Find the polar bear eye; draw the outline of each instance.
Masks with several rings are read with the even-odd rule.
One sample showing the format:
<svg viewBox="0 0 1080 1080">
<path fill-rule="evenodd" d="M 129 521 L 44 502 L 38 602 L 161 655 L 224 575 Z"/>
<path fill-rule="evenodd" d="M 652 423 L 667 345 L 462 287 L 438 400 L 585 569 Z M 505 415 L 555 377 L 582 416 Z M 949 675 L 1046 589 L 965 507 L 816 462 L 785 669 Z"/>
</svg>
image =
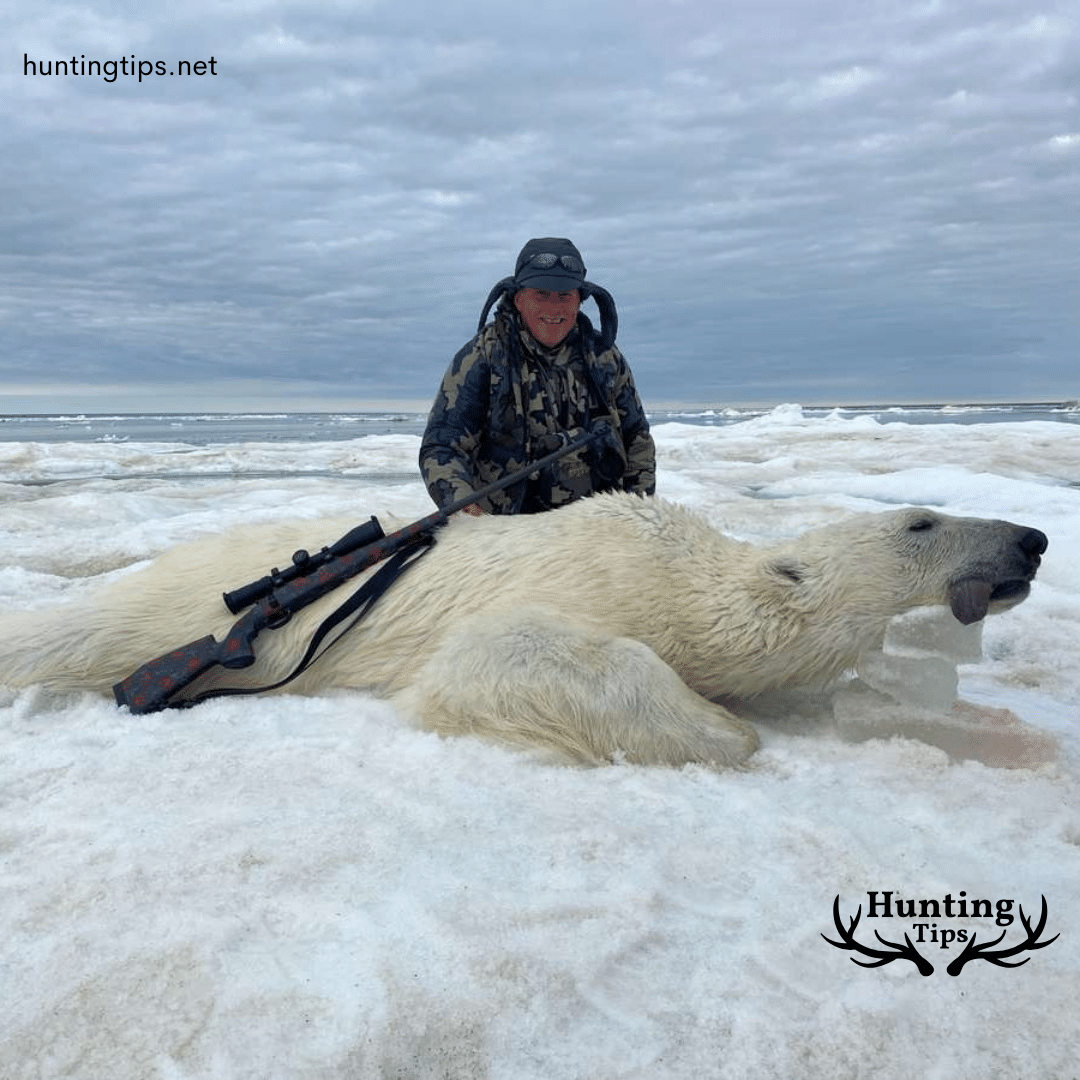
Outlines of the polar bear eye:
<svg viewBox="0 0 1080 1080">
<path fill-rule="evenodd" d="M 935 523 L 933 519 L 925 517 L 915 520 L 909 527 L 909 531 L 914 532 L 928 531 L 934 527 Z"/>
<path fill-rule="evenodd" d="M 796 584 L 801 584 L 803 580 L 803 573 L 801 568 L 797 565 L 793 563 L 783 562 L 774 562 L 771 569 L 778 575 Z"/>
</svg>

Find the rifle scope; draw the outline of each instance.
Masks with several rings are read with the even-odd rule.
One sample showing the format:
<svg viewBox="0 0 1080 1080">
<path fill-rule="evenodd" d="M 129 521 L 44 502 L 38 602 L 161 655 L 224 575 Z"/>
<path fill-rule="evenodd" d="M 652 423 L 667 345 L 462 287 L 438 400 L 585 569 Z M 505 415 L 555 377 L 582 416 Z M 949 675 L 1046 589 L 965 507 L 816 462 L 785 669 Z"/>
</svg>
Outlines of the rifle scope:
<svg viewBox="0 0 1080 1080">
<path fill-rule="evenodd" d="M 333 544 L 312 555 L 302 548 L 292 555 L 292 565 L 283 570 L 274 567 L 268 575 L 230 592 L 223 593 L 224 604 L 232 614 L 240 614 L 243 610 L 267 596 L 275 589 L 301 575 L 309 573 L 335 558 L 347 554 L 383 538 L 385 534 L 374 514 L 369 521 L 351 530 Z"/>
</svg>

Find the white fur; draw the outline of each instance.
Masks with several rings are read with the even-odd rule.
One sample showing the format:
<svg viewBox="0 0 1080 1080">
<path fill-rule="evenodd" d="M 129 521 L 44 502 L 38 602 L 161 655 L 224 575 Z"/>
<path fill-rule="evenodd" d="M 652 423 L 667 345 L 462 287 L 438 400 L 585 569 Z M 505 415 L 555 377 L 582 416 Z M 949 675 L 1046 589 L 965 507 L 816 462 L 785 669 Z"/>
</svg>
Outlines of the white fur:
<svg viewBox="0 0 1080 1080">
<path fill-rule="evenodd" d="M 442 734 L 476 734 L 516 745 L 546 747 L 569 759 L 593 763 L 617 758 L 646 763 L 741 764 L 758 746 L 755 731 L 715 701 L 826 683 L 880 643 L 890 617 L 915 606 L 948 603 L 949 589 L 958 579 L 1001 565 L 1007 577 L 1019 526 L 910 510 L 855 517 L 765 549 L 730 539 L 690 512 L 660 500 L 616 495 L 590 498 L 553 513 L 525 517 L 455 517 L 439 533 L 435 548 L 400 579 L 355 628 L 288 689 L 311 693 L 327 687 L 363 688 L 392 700 L 419 723 Z M 356 522 L 340 520 L 248 528 L 181 546 L 83 601 L 0 621 L 0 683 L 108 690 L 144 662 L 212 632 L 220 641 L 234 621 L 219 596 L 287 562 L 293 549 L 333 542 Z M 265 684 L 291 670 L 316 626 L 352 591 L 348 584 L 256 639 L 257 664 L 243 672 L 214 668 L 191 689 Z M 912 532 L 915 519 L 933 524 Z"/>
</svg>

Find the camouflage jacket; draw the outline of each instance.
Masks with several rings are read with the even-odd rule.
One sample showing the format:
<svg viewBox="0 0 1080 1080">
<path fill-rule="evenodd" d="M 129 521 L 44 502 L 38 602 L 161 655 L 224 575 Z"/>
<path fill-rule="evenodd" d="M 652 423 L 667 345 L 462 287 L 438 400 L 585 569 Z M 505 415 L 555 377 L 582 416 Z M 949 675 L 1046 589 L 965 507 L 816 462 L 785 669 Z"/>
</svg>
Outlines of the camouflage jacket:
<svg viewBox="0 0 1080 1080">
<path fill-rule="evenodd" d="M 421 445 L 419 467 L 432 498 L 440 508 L 516 470 L 561 446 L 563 433 L 573 438 L 588 426 L 604 426 L 608 436 L 601 459 L 592 447 L 570 454 L 536 477 L 479 500 L 483 510 L 499 514 L 528 513 L 558 507 L 595 491 L 616 489 L 650 495 L 655 489 L 655 448 L 629 366 L 615 345 L 597 354 L 599 337 L 586 316 L 579 314 L 576 329 L 555 349 L 543 348 L 521 325 L 510 303 L 501 303 L 493 319 L 453 359 L 436 396 Z"/>
</svg>

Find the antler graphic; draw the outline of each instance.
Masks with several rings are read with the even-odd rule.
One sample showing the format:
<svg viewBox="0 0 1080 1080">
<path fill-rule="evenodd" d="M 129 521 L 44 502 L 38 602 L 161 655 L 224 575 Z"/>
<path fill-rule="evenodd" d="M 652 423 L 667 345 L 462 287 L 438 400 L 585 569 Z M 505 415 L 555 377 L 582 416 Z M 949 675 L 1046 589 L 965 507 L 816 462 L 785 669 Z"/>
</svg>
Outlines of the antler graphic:
<svg viewBox="0 0 1080 1080">
<path fill-rule="evenodd" d="M 962 953 L 947 966 L 946 971 L 953 976 L 959 975 L 965 964 L 972 960 L 985 960 L 998 966 L 1013 968 L 1028 963 L 1029 957 L 1015 963 L 1006 963 L 1003 958 L 1014 956 L 1026 950 L 1042 949 L 1055 941 L 1060 934 L 1042 943 L 1037 941 L 1044 928 L 1047 917 L 1047 903 L 1043 894 L 1041 918 L 1033 931 L 1031 921 L 1025 916 L 1021 905 L 1019 910 L 1021 920 L 1027 933 L 1026 939 L 1013 947 L 996 952 L 989 951 L 1005 938 L 1005 930 L 995 940 L 976 946 L 977 935 L 973 934 Z"/>
<path fill-rule="evenodd" d="M 916 950 L 908 935 L 904 936 L 905 946 L 886 940 L 875 930 L 875 935 L 880 942 L 895 951 L 888 952 L 868 947 L 855 940 L 854 933 L 861 916 L 861 904 L 855 917 L 850 919 L 848 929 L 844 929 L 839 909 L 839 893 L 835 898 L 833 908 L 834 922 L 842 940 L 837 942 L 821 935 L 829 944 L 844 950 L 857 952 L 863 955 L 875 958 L 874 962 L 863 962 L 851 957 L 852 962 L 867 968 L 879 967 L 899 959 L 904 959 L 912 961 L 924 977 L 932 974 L 934 970 L 933 965 Z"/>
</svg>

